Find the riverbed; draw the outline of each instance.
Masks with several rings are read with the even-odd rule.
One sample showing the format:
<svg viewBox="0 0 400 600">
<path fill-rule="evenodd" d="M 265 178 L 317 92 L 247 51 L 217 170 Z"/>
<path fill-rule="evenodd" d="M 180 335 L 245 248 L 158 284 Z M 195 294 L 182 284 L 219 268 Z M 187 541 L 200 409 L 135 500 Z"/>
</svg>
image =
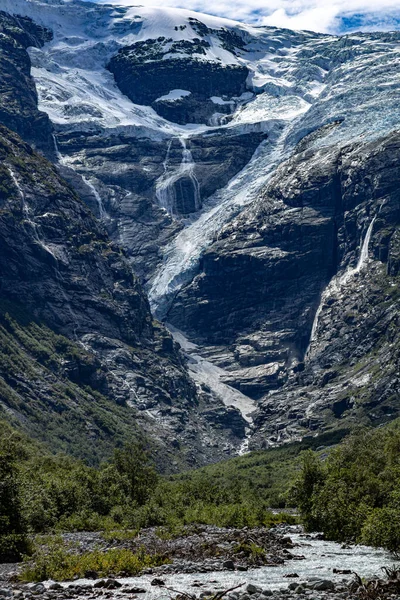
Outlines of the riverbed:
<svg viewBox="0 0 400 600">
<path fill-rule="evenodd" d="M 213 591 L 231 588 L 242 583 L 255 585 L 271 591 L 285 589 L 294 581 L 298 582 L 315 579 L 329 580 L 337 584 L 345 580 L 348 582 L 353 578 L 353 574 L 346 574 L 334 573 L 334 569 L 355 572 L 362 577 L 370 578 L 376 576 L 382 576 L 382 567 L 395 564 L 393 556 L 381 549 L 376 549 L 364 546 L 345 546 L 332 542 L 322 540 L 316 535 L 309 535 L 298 532 L 298 528 L 287 528 L 287 532 L 294 544 L 292 552 L 295 558 L 285 561 L 284 565 L 272 566 L 267 566 L 251 569 L 244 572 L 234 571 L 225 571 L 164 574 L 160 576 L 156 572 L 138 577 L 118 578 L 119 583 L 142 588 L 147 591 L 139 596 L 143 600 L 154 600 L 162 595 L 162 588 L 152 585 L 155 577 L 165 582 L 165 586 L 188 593 L 198 594 L 204 591 Z M 93 580 L 82 580 L 74 581 L 75 585 L 93 584 Z M 296 578 L 287 576 L 295 573 L 299 576 Z"/>
</svg>

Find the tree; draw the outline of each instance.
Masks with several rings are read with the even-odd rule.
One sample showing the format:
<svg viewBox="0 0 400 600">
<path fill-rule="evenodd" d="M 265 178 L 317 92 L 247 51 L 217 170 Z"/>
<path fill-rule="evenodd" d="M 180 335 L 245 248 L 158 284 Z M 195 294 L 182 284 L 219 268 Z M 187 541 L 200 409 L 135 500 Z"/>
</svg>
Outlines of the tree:
<svg viewBox="0 0 400 600">
<path fill-rule="evenodd" d="M 14 462 L 15 456 L 8 448 L 0 449 L 0 561 L 5 562 L 11 562 L 19 560 L 28 550 L 29 545 L 26 535 L 25 527 L 22 515 L 20 496 L 19 477 Z"/>
<path fill-rule="evenodd" d="M 319 530 L 320 526 L 319 520 L 314 511 L 314 496 L 321 488 L 325 479 L 325 471 L 317 455 L 309 449 L 300 455 L 301 465 L 301 471 L 292 488 L 290 493 L 296 506 L 299 510 L 304 526 L 307 531 L 314 531 Z"/>
<path fill-rule="evenodd" d="M 136 442 L 132 442 L 125 445 L 122 449 L 118 449 L 114 451 L 113 463 L 119 475 L 123 477 L 127 494 L 131 500 L 141 506 L 145 504 L 154 490 L 158 482 L 158 476 L 154 468 L 150 463 L 142 444 Z"/>
</svg>

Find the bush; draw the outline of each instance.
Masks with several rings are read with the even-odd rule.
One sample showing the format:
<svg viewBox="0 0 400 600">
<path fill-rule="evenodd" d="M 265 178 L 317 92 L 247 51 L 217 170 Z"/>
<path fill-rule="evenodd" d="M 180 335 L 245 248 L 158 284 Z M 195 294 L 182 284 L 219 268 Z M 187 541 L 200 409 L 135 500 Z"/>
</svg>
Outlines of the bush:
<svg viewBox="0 0 400 600">
<path fill-rule="evenodd" d="M 372 511 L 365 521 L 362 528 L 360 538 L 360 542 L 369 545 L 379 547 L 384 547 L 393 552 L 398 552 L 400 549 L 400 514 L 397 508 L 387 507 L 382 508 L 378 508 Z"/>
<path fill-rule="evenodd" d="M 293 489 L 293 497 L 298 505 L 302 520 L 308 530 L 321 531 L 330 539 L 341 541 L 354 541 L 376 546 L 382 546 L 392 551 L 399 551 L 400 545 L 400 423 L 396 422 L 385 428 L 358 432 L 331 451 L 324 464 L 316 453 L 309 452 L 303 456 L 301 471 Z"/>
<path fill-rule="evenodd" d="M 162 565 L 171 562 L 167 557 L 159 555 L 150 555 L 142 551 L 134 553 L 126 549 L 115 548 L 105 552 L 97 550 L 79 554 L 73 553 L 72 548 L 65 547 L 62 542 L 56 541 L 45 549 L 38 549 L 22 571 L 20 577 L 22 581 L 31 582 L 48 580 L 65 581 L 85 577 L 86 572 L 96 572 L 100 578 L 112 575 L 119 575 L 122 571 L 125 576 L 134 576 L 139 574 L 143 569 Z"/>
</svg>

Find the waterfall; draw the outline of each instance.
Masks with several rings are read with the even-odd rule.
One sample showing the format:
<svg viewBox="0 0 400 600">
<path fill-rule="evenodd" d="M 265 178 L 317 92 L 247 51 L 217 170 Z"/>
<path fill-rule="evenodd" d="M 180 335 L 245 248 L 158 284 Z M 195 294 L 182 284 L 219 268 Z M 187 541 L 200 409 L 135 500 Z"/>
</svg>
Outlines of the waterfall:
<svg viewBox="0 0 400 600">
<path fill-rule="evenodd" d="M 96 189 L 93 183 L 88 179 L 82 176 L 82 178 L 85 183 L 89 188 L 94 196 L 97 202 L 99 211 L 99 219 L 102 220 L 107 216 L 107 214 L 104 208 L 103 202 L 101 197 L 99 193 Z"/>
<path fill-rule="evenodd" d="M 173 141 L 174 138 L 171 138 L 168 143 L 167 147 L 167 151 L 166 156 L 163 162 L 164 171 L 164 175 L 166 175 L 168 169 L 169 159 L 171 149 Z"/>
<path fill-rule="evenodd" d="M 362 245 L 360 254 L 359 259 L 357 265 L 354 269 L 350 269 L 344 274 L 343 279 L 344 284 L 352 276 L 360 272 L 366 264 L 368 260 L 370 239 L 371 239 L 373 228 L 376 219 L 376 215 L 371 221 L 369 225 Z"/>
<path fill-rule="evenodd" d="M 33 233 L 34 238 L 37 243 L 48 253 L 56 260 L 57 259 L 53 252 L 44 242 L 41 235 L 38 225 L 32 220 L 31 216 L 31 212 L 25 198 L 25 195 L 12 168 L 8 167 L 9 172 L 14 184 L 16 187 L 20 196 L 22 205 L 22 211 L 24 219 L 31 226 Z"/>
<path fill-rule="evenodd" d="M 59 150 L 58 143 L 55 135 L 53 132 L 52 136 L 52 140 L 53 139 L 56 156 L 59 163 L 62 164 L 64 160 Z"/>
<path fill-rule="evenodd" d="M 342 276 L 335 275 L 322 293 L 320 302 L 314 318 L 308 347 L 305 355 L 308 355 L 312 344 L 315 340 L 320 316 L 324 305 L 328 297 L 329 297 L 336 293 L 340 292 L 341 286 L 345 285 L 354 275 L 360 273 L 367 264 L 369 255 L 369 247 L 376 216 L 371 221 L 369 225 L 361 247 L 359 258 L 356 267 L 348 268 Z"/>
<path fill-rule="evenodd" d="M 198 267 L 201 255 L 212 242 L 225 224 L 232 219 L 248 204 L 256 198 L 259 193 L 267 183 L 278 165 L 282 162 L 289 152 L 285 147 L 285 136 L 283 132 L 278 139 L 276 145 L 270 141 L 262 142 L 254 154 L 249 164 L 229 182 L 226 187 L 218 191 L 208 199 L 207 203 L 197 219 L 184 228 L 164 250 L 164 260 L 153 278 L 149 292 L 149 296 L 152 308 L 158 318 L 162 319 L 168 311 L 170 305 L 180 288 L 191 280 Z"/>
<path fill-rule="evenodd" d="M 178 168 L 175 167 L 172 173 L 168 175 L 169 157 L 174 137 L 168 144 L 166 157 L 163 163 L 164 169 L 164 173 L 159 179 L 156 184 L 156 197 L 159 204 L 164 209 L 171 215 L 175 215 L 180 213 L 177 206 L 178 200 L 176 187 L 179 181 L 186 177 L 190 180 L 193 193 L 193 210 L 187 212 L 197 212 L 201 207 L 200 186 L 195 174 L 195 163 L 191 152 L 187 145 L 187 137 L 183 136 L 178 139 L 182 147 L 182 159 Z M 184 190 L 181 190 L 181 195 L 185 195 Z"/>
</svg>

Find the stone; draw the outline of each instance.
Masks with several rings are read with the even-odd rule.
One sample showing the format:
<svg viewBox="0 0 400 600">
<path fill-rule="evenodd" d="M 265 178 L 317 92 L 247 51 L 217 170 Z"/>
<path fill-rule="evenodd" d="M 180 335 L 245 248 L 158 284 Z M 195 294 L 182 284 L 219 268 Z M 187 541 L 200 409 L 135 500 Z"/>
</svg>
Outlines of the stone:
<svg viewBox="0 0 400 600">
<path fill-rule="evenodd" d="M 328 580 L 321 580 L 319 581 L 314 582 L 316 583 L 312 583 L 312 589 L 318 591 L 334 591 L 335 587 L 334 583 L 332 581 Z"/>
<path fill-rule="evenodd" d="M 156 578 L 152 580 L 151 583 L 152 586 L 165 586 L 166 584 L 164 580 L 157 578 Z"/>
<path fill-rule="evenodd" d="M 85 578 L 92 579 L 97 579 L 98 577 L 98 573 L 96 571 L 92 570 L 89 570 L 85 572 Z"/>
<path fill-rule="evenodd" d="M 246 592 L 251 595 L 256 594 L 261 592 L 261 588 L 252 584 L 248 584 L 246 587 Z"/>
<path fill-rule="evenodd" d="M 37 583 L 31 587 L 31 592 L 36 595 L 43 594 L 46 590 L 46 588 L 44 584 L 40 582 L 41 583 Z"/>
<path fill-rule="evenodd" d="M 224 569 L 233 570 L 235 570 L 235 563 L 231 560 L 227 560 L 223 562 L 222 565 Z"/>
</svg>

